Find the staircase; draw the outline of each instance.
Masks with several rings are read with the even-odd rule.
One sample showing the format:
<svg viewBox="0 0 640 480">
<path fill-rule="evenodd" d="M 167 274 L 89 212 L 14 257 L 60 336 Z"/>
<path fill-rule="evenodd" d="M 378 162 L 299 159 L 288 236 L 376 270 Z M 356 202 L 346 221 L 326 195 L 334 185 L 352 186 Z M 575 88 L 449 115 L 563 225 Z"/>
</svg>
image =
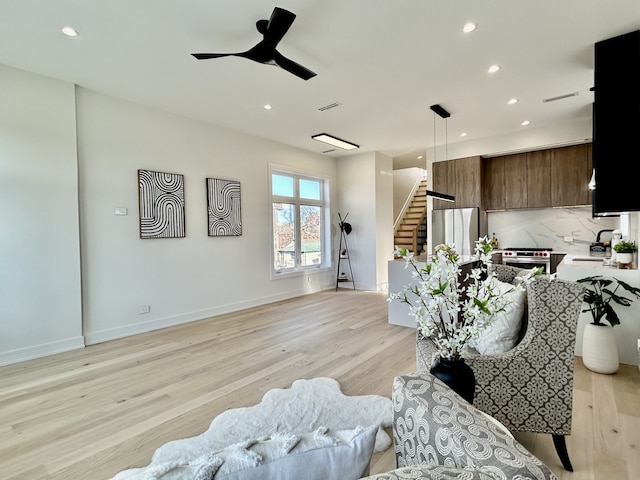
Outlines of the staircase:
<svg viewBox="0 0 640 480">
<path fill-rule="evenodd" d="M 424 216 L 426 215 L 427 201 L 426 193 L 427 189 L 427 184 L 426 180 L 422 180 L 419 185 L 401 220 L 396 229 L 394 236 L 394 245 L 401 248 L 405 248 L 418 255 L 423 246 L 420 244 L 420 251 L 418 245 L 418 232 L 423 222 Z"/>
</svg>

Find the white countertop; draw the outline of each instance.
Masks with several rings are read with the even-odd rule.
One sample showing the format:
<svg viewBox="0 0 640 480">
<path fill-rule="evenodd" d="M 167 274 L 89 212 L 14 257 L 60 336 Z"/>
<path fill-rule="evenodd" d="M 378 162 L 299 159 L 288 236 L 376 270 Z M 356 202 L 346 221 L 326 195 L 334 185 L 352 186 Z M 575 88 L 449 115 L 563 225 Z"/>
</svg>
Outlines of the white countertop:
<svg viewBox="0 0 640 480">
<path fill-rule="evenodd" d="M 608 257 L 600 257 L 584 255 L 567 254 L 557 268 L 582 268 L 605 269 L 609 270 L 612 269 L 617 269 L 617 264 L 610 264 Z"/>
<path fill-rule="evenodd" d="M 592 257 L 585 255 L 568 254 L 557 267 L 557 277 L 561 279 L 576 281 L 583 278 L 593 276 L 613 277 L 640 288 L 640 272 L 637 268 L 631 269 L 619 269 L 614 265 L 609 266 L 604 264 L 609 259 L 604 257 Z M 640 337 L 640 300 L 625 292 L 617 291 L 622 295 L 633 299 L 629 307 L 620 307 L 616 305 L 614 307 L 622 323 L 614 328 L 614 333 L 618 344 L 620 363 L 638 365 L 638 356 L 637 341 Z M 582 337 L 585 324 L 592 321 L 590 314 L 583 311 L 580 316 L 577 328 L 576 345 L 576 355 L 582 355 Z"/>
</svg>

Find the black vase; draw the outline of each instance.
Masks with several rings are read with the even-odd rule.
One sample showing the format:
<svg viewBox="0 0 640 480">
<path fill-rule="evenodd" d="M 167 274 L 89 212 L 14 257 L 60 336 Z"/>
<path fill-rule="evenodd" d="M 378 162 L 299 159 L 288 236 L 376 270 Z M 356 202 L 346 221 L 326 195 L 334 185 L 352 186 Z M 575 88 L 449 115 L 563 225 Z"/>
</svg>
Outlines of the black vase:
<svg viewBox="0 0 640 480">
<path fill-rule="evenodd" d="M 475 377 L 472 369 L 469 365 L 465 363 L 464 359 L 454 360 L 437 358 L 432 365 L 429 372 L 439 379 L 457 393 L 464 399 L 471 404 L 473 401 L 475 390 Z"/>
</svg>

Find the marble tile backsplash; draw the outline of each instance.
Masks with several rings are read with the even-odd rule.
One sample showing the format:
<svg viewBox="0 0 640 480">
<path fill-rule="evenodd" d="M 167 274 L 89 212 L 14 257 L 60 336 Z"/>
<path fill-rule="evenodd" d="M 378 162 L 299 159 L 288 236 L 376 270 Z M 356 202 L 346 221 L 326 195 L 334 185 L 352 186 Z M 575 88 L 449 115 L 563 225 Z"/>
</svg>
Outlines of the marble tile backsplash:
<svg viewBox="0 0 640 480">
<path fill-rule="evenodd" d="M 494 232 L 499 241 L 499 248 L 516 247 L 552 248 L 554 252 L 558 252 L 585 255 L 589 255 L 589 245 L 596 240 L 597 232 L 604 229 L 613 229 L 621 227 L 619 217 L 591 218 L 591 207 L 576 207 L 574 208 L 530 209 L 488 213 L 488 230 L 490 238 Z M 601 235 L 601 240 L 610 240 L 610 233 Z M 564 237 L 573 237 L 573 242 L 565 242 Z"/>
</svg>

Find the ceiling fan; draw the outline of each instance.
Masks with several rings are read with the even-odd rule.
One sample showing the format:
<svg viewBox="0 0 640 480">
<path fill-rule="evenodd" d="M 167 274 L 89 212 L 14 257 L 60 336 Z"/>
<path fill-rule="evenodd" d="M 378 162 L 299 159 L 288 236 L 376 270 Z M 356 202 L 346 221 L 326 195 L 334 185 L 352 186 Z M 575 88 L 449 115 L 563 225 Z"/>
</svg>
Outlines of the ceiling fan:
<svg viewBox="0 0 640 480">
<path fill-rule="evenodd" d="M 279 7 L 275 7 L 269 20 L 263 19 L 257 21 L 256 24 L 257 31 L 263 35 L 263 40 L 247 51 L 235 53 L 193 53 L 192 55 L 199 60 L 224 57 L 227 56 L 236 56 L 246 58 L 261 63 L 277 66 L 305 80 L 315 77 L 316 73 L 293 61 L 285 57 L 276 50 L 278 44 L 290 27 L 297 16 L 291 12 Z"/>
</svg>

